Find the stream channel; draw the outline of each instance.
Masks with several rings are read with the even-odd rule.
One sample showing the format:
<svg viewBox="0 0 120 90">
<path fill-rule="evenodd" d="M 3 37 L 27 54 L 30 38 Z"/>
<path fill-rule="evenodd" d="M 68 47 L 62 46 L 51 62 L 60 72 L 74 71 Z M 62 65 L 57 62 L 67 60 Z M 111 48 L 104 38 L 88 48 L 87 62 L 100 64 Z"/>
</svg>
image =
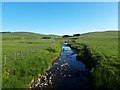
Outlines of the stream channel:
<svg viewBox="0 0 120 90">
<path fill-rule="evenodd" d="M 42 74 L 41 76 L 37 83 L 35 84 L 33 89 L 37 89 L 39 88 L 41 90 L 64 90 L 68 89 L 77 90 L 90 90 L 90 85 L 89 74 L 88 70 L 85 66 L 85 64 L 81 62 L 82 61 L 76 59 L 77 53 L 68 46 L 67 43 L 63 43 L 62 47 L 62 51 L 59 58 L 53 63 L 52 64 L 50 68 L 46 72 L 43 76 Z"/>
</svg>

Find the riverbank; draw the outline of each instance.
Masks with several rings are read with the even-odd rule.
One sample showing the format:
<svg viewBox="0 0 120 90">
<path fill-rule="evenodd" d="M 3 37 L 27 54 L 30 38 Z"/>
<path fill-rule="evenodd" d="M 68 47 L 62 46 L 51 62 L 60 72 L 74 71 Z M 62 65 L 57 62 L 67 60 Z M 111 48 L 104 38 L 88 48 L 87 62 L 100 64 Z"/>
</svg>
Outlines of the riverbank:
<svg viewBox="0 0 120 90">
<path fill-rule="evenodd" d="M 60 55 L 60 54 L 59 52 L 57 56 L 56 54 L 56 58 L 55 56 L 54 58 L 48 65 L 47 69 L 44 70 L 44 72 L 38 74 L 38 76 L 31 80 L 30 84 L 29 85 L 29 89 L 33 90 L 31 89 L 34 88 L 36 84 L 40 82 L 40 81 L 44 76 L 47 71 L 49 71 L 49 70 L 55 62 L 56 62 Z"/>
<path fill-rule="evenodd" d="M 70 43 L 70 47 L 76 49 L 77 53 L 78 51 L 77 59 L 81 60 L 82 62 L 86 64 L 87 68 L 89 69 L 91 82 L 92 89 L 97 90 L 101 89 L 102 88 L 109 90 L 119 90 L 120 82 L 119 84 L 120 80 L 119 72 L 120 66 L 119 68 L 120 63 L 118 58 L 117 55 L 118 53 L 115 51 L 118 49 L 114 49 L 116 45 L 117 38 L 97 38 L 99 39 L 94 38 L 90 38 L 86 37 L 86 38 L 84 37 L 72 42 L 72 41 L 68 43 Z M 105 42 L 102 41 L 104 40 Z M 109 49 L 109 54 L 108 52 Z"/>
</svg>

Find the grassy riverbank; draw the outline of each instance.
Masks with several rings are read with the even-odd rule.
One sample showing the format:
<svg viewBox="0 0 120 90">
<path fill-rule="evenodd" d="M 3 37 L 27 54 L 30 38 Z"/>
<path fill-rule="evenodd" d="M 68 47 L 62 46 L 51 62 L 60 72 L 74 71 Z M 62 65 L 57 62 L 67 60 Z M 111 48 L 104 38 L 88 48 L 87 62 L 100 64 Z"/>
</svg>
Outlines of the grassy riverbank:
<svg viewBox="0 0 120 90">
<path fill-rule="evenodd" d="M 90 70 L 91 80 L 93 87 L 96 90 L 103 88 L 105 88 L 111 90 L 119 90 L 120 86 L 120 61 L 118 57 L 118 32 L 112 32 L 108 31 L 110 32 L 102 32 L 88 33 L 81 36 L 74 42 L 72 42 L 70 43 L 73 48 L 76 48 L 79 53 L 79 55 L 77 57 L 78 59 L 83 61 Z"/>
<path fill-rule="evenodd" d="M 58 57 L 61 51 L 61 45 L 60 41 L 54 39 L 58 37 L 57 36 L 53 36 L 51 35 L 52 38 L 50 39 L 41 39 L 42 36 L 45 36 L 43 35 L 32 33 L 22 32 L 20 33 L 5 33 L 1 36 L 3 37 L 2 40 L 2 88 L 28 88 L 31 80 L 37 78 L 38 74 L 43 73 L 48 67 L 52 61 Z"/>
</svg>

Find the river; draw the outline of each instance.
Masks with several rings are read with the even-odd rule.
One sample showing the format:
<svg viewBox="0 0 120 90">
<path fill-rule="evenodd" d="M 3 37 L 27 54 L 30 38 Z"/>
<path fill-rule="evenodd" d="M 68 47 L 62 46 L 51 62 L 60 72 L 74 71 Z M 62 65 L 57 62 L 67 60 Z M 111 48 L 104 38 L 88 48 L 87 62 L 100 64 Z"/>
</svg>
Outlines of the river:
<svg viewBox="0 0 120 90">
<path fill-rule="evenodd" d="M 67 47 L 67 43 L 64 43 L 62 46 L 62 51 L 60 56 L 52 65 L 46 72 L 43 76 L 42 74 L 38 82 L 34 85 L 33 89 L 38 89 L 38 88 L 42 90 L 52 90 L 50 89 L 55 90 L 61 90 L 65 89 L 64 90 L 68 89 L 81 90 L 90 90 L 90 85 L 89 74 L 88 70 L 85 66 L 85 64 L 81 62 L 82 61 L 76 59 L 76 57 L 77 53 L 68 46 Z"/>
</svg>

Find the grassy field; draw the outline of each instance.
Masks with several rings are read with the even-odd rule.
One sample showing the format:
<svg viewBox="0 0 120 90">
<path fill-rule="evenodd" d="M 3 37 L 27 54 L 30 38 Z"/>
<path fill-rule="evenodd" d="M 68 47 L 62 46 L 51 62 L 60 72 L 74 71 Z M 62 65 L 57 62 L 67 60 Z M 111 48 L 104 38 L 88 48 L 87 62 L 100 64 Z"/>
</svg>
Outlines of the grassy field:
<svg viewBox="0 0 120 90">
<path fill-rule="evenodd" d="M 71 42 L 71 46 L 77 49 L 79 53 L 78 58 L 79 59 L 83 61 L 87 65 L 90 70 L 90 74 L 92 78 L 92 80 L 91 80 L 94 87 L 94 89 L 99 90 L 97 89 L 105 88 L 111 90 L 119 90 L 120 86 L 120 61 L 118 57 L 118 32 L 108 31 L 106 32 L 99 32 L 87 33 L 80 36 L 75 42 Z"/>
<path fill-rule="evenodd" d="M 119 90 L 120 86 L 120 61 L 118 57 L 118 32 L 109 31 L 105 32 L 96 32 L 83 34 L 76 39 L 75 41 L 70 39 L 71 38 L 64 38 L 53 35 L 49 35 L 53 38 L 49 39 L 40 39 L 44 36 L 48 36 L 40 34 L 23 32 L 15 33 L 4 33 L 2 36 L 2 87 L 5 88 L 27 88 L 29 87 L 32 80 L 38 78 L 39 74 L 44 73 L 47 68 L 49 67 L 50 63 L 58 57 L 61 51 L 61 44 L 65 41 L 72 41 L 68 43 L 70 43 L 71 47 L 76 48 L 78 52 L 78 59 L 83 61 L 89 69 L 90 73 L 91 80 L 93 89 L 98 90 L 102 88 L 105 88 L 111 90 Z"/>
<path fill-rule="evenodd" d="M 53 38 L 49 39 L 40 39 L 45 35 L 32 33 L 23 32 L 19 32 L 17 33 L 3 33 L 2 36 L 2 88 L 28 88 L 31 81 L 32 80 L 37 78 L 39 74 L 44 73 L 45 71 L 53 60 L 55 60 L 59 55 L 61 51 L 61 41 L 54 39 L 58 37 L 57 36 L 49 35 Z"/>
</svg>

